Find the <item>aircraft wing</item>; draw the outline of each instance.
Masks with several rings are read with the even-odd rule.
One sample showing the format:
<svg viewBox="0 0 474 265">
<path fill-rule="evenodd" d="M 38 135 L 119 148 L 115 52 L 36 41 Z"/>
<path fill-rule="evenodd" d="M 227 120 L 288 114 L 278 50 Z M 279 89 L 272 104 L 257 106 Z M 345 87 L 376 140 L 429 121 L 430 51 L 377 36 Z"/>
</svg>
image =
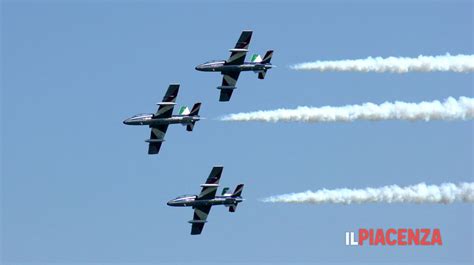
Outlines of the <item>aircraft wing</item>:
<svg viewBox="0 0 474 265">
<path fill-rule="evenodd" d="M 251 38 L 252 34 L 252 31 L 242 31 L 242 32 L 237 43 L 236 42 L 235 48 L 230 50 L 231 52 L 230 58 L 227 60 L 225 64 L 230 65 L 236 65 L 243 64 L 245 59 L 245 58 Z"/>
<path fill-rule="evenodd" d="M 188 222 L 192 223 L 191 235 L 196 235 L 201 234 L 201 233 L 206 222 L 207 217 L 211 209 L 211 208 L 210 204 L 209 206 L 200 206 L 194 207 L 194 213 L 193 220 Z"/>
<path fill-rule="evenodd" d="M 162 102 L 156 103 L 160 106 L 154 115 L 154 118 L 168 118 L 172 116 L 173 110 L 178 93 L 180 84 L 170 84 L 166 93 L 164 97 L 163 98 Z"/>
<path fill-rule="evenodd" d="M 240 74 L 240 72 L 236 71 L 232 72 L 222 72 L 223 78 L 221 87 L 218 88 L 222 91 L 220 91 L 220 97 L 219 101 L 229 101 L 232 95 L 233 91 L 236 87 L 236 84 Z"/>
<path fill-rule="evenodd" d="M 199 195 L 196 200 L 206 200 L 215 198 L 216 193 L 221 175 L 223 170 L 223 166 L 214 166 L 208 178 L 207 179 L 206 183 L 201 185 L 203 187 L 200 194 Z"/>
<path fill-rule="evenodd" d="M 165 125 L 151 126 L 150 125 L 151 130 L 151 134 L 150 139 L 146 141 L 150 143 L 149 144 L 148 154 L 157 154 L 159 151 L 164 140 L 164 136 L 165 136 L 168 126 L 168 124 L 163 124 Z"/>
</svg>

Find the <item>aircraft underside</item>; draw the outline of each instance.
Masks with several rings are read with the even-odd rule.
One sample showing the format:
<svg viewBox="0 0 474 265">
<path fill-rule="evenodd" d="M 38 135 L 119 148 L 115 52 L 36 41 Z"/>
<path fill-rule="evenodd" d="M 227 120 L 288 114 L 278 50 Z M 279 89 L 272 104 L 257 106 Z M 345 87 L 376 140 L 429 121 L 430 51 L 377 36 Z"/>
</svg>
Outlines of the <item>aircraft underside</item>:
<svg viewBox="0 0 474 265">
<path fill-rule="evenodd" d="M 169 206 L 181 206 L 186 207 L 203 206 L 207 206 L 212 205 L 210 206 L 219 205 L 234 205 L 241 202 L 241 200 L 231 199 L 216 199 L 212 200 L 199 200 L 193 201 L 183 202 L 179 204 L 171 205 Z"/>
</svg>

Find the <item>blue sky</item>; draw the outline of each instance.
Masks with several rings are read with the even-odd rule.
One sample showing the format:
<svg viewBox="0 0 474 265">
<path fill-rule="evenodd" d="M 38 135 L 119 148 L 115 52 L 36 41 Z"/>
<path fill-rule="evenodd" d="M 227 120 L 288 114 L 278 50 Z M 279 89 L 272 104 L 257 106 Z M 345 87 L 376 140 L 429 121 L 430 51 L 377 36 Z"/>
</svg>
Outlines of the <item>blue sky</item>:
<svg viewBox="0 0 474 265">
<path fill-rule="evenodd" d="M 225 4 L 218 1 L 191 2 L 129 1 L 111 2 L 3 1 L 1 18 L 2 206 L 2 262 L 6 264 L 33 263 L 109 263 L 302 262 L 360 262 L 438 262 L 473 264 L 473 207 L 467 204 L 437 205 L 376 204 L 368 205 L 288 205 L 263 203 L 258 200 L 269 195 L 325 188 L 358 187 L 473 181 L 473 121 L 433 122 L 386 121 L 321 124 L 276 124 L 219 122 L 216 118 L 228 113 L 285 107 L 357 104 L 365 102 L 442 100 L 448 97 L 473 96 L 473 74 L 435 73 L 382 74 L 296 72 L 288 68 L 290 64 L 314 60 L 356 59 L 371 56 L 407 56 L 473 53 L 473 3 L 469 1 L 365 1 L 356 3 L 347 1 L 235 1 Z M 202 101 L 201 115 L 208 118 L 197 124 L 192 134 L 180 126 L 170 127 L 160 154 L 148 157 L 145 140 L 149 135 L 149 128 L 124 126 L 122 120 L 137 113 L 153 112 L 171 82 L 181 83 L 178 105 Z M 276 50 L 272 62 L 279 67 L 270 71 L 262 82 L 252 73 L 243 73 L 230 103 L 217 102 L 221 75 L 194 71 L 195 65 L 213 59 L 225 59 L 243 29 L 251 29 L 255 32 L 249 50 L 263 54 L 268 49 Z M 243 195 L 246 199 L 232 215 L 223 207 L 214 207 L 202 236 L 189 236 L 192 209 L 168 207 L 165 202 L 181 194 L 196 193 L 215 164 L 225 165 L 221 185 L 233 187 L 240 182 L 246 184 Z M 441 228 L 444 243 L 443 247 L 344 247 L 344 232 L 376 227 L 387 228 L 417 227 Z"/>
</svg>

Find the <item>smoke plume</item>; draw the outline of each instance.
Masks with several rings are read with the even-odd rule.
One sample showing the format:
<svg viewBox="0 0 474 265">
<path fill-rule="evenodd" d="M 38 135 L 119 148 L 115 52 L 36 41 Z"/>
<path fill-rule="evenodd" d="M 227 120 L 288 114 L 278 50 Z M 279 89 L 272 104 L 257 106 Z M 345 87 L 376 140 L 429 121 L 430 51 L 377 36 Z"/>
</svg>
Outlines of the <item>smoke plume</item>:
<svg viewBox="0 0 474 265">
<path fill-rule="evenodd" d="M 262 200 L 263 202 L 278 203 L 295 203 L 316 204 L 331 203 L 335 204 L 370 203 L 432 203 L 447 204 L 455 202 L 474 203 L 474 183 L 462 183 L 460 184 L 446 183 L 439 185 L 426 185 L 424 182 L 416 185 L 404 187 L 400 187 L 396 185 L 386 186 L 378 188 L 352 189 L 346 189 L 348 188 L 330 190 L 324 189 L 313 192 L 311 191 L 272 196 Z"/>
<path fill-rule="evenodd" d="M 282 109 L 231 114 L 222 117 L 221 120 L 226 121 L 237 121 L 244 122 L 248 121 L 271 122 L 303 122 L 307 123 L 330 122 L 346 122 L 358 120 L 380 121 L 385 120 L 404 120 L 415 121 L 420 120 L 424 121 L 437 120 L 465 120 L 474 118 L 474 98 L 462 97 L 458 99 L 450 97 L 443 102 L 438 101 L 414 103 L 409 103 L 397 101 L 393 103 L 386 102 L 379 105 L 372 103 L 365 103 L 361 105 L 349 105 L 338 107 L 329 106 L 319 107 L 313 107 L 301 106 L 294 109 Z"/>
<path fill-rule="evenodd" d="M 303 71 L 315 71 L 324 72 L 328 71 L 345 72 L 375 72 L 379 73 L 386 72 L 397 73 L 420 72 L 456 72 L 461 73 L 474 72 L 474 55 L 455 55 L 445 54 L 447 55 L 433 56 L 425 56 L 421 55 L 416 58 L 402 57 L 390 57 L 386 58 L 378 57 L 369 57 L 365 59 L 328 61 L 319 61 L 302 63 L 290 66 L 291 69 Z"/>
</svg>

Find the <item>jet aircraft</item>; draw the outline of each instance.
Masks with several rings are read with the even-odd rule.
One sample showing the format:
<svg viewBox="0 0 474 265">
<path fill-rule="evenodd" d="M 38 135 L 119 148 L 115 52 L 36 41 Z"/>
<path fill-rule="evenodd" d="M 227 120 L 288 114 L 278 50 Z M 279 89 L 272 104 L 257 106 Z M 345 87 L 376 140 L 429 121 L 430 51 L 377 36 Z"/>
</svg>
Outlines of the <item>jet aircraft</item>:
<svg viewBox="0 0 474 265">
<path fill-rule="evenodd" d="M 180 196 L 170 201 L 166 204 L 170 206 L 192 207 L 194 210 L 193 220 L 188 222 L 192 224 L 191 235 L 196 235 L 201 234 L 208 215 L 213 205 L 223 205 L 229 208 L 229 212 L 235 212 L 238 204 L 243 201 L 241 195 L 244 185 L 240 184 L 238 185 L 233 193 L 226 193 L 229 189 L 228 187 L 224 188 L 220 196 L 216 196 L 216 194 L 220 178 L 223 170 L 223 166 L 214 166 L 205 184 L 201 184 L 202 189 L 200 195 L 186 195 Z"/>
<path fill-rule="evenodd" d="M 219 101 L 224 102 L 229 101 L 232 95 L 234 89 L 236 89 L 236 84 L 241 71 L 253 71 L 258 74 L 258 79 L 264 79 L 268 69 L 274 67 L 270 62 L 273 54 L 273 50 L 267 51 L 263 59 L 257 54 L 253 55 L 250 62 L 245 62 L 246 53 L 248 52 L 248 48 L 252 35 L 252 31 L 243 31 L 238 41 L 233 49 L 230 49 L 231 54 L 229 60 L 217 60 L 211 61 L 198 65 L 195 69 L 199 71 L 212 72 L 220 72 L 223 76 L 222 85 L 217 87 L 220 91 L 220 97 Z"/>
<path fill-rule="evenodd" d="M 138 114 L 123 121 L 124 124 L 129 125 L 148 125 L 151 129 L 151 138 L 144 141 L 149 143 L 148 154 L 158 154 L 165 136 L 169 124 L 181 124 L 185 126 L 187 131 L 192 131 L 196 122 L 200 120 L 200 116 L 198 115 L 201 104 L 199 102 L 194 105 L 191 111 L 186 107 L 182 107 L 178 115 L 172 115 L 176 99 L 179 89 L 180 84 L 170 84 L 168 89 L 162 101 L 158 103 L 159 107 L 156 113 L 144 114 Z"/>
</svg>

